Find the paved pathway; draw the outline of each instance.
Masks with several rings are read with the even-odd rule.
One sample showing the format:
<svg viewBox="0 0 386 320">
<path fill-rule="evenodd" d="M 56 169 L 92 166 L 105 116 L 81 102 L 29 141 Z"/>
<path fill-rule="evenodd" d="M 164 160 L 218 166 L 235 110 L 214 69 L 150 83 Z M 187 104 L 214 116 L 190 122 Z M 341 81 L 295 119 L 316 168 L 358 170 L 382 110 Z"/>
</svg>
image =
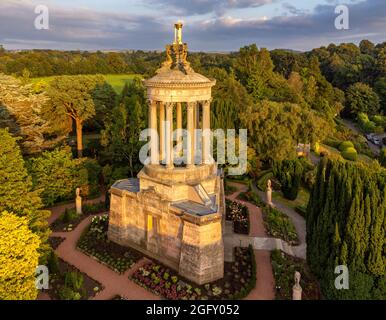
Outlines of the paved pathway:
<svg viewBox="0 0 386 320">
<path fill-rule="evenodd" d="M 229 199 L 243 204 L 248 207 L 250 214 L 251 230 L 249 236 L 236 234 L 228 231 L 224 237 L 224 243 L 227 248 L 238 246 L 248 247 L 251 244 L 255 250 L 266 250 L 271 251 L 277 249 L 281 250 L 286 253 L 293 256 L 304 259 L 306 258 L 306 226 L 304 218 L 297 213 L 292 209 L 285 206 L 279 203 L 275 200 L 272 201 L 275 206 L 281 211 L 289 216 L 294 225 L 298 235 L 300 245 L 292 246 L 282 239 L 268 237 L 265 232 L 261 209 L 250 203 L 236 199 L 239 193 L 247 190 L 247 186 L 234 183 L 229 183 L 239 188 L 239 191 L 227 197 Z M 262 200 L 266 203 L 265 194 L 259 190 L 253 184 L 253 191 L 257 192 Z"/>
<path fill-rule="evenodd" d="M 51 215 L 48 219 L 49 224 L 52 224 L 55 220 L 59 218 L 59 217 L 66 209 L 75 208 L 75 199 L 74 202 L 64 204 L 49 208 L 47 209 L 51 211 Z M 87 204 L 93 204 L 105 201 L 105 197 L 104 192 L 100 197 L 93 199 L 90 200 L 86 200 L 82 203 Z"/>
<path fill-rule="evenodd" d="M 306 223 L 304 218 L 293 209 L 286 206 L 274 199 L 272 199 L 272 202 L 276 208 L 288 216 L 291 220 L 296 230 L 298 237 L 299 245 L 295 246 L 292 246 L 280 239 L 275 239 L 279 249 L 280 249 L 290 255 L 298 257 L 306 260 Z M 264 202 L 267 203 L 266 197 L 265 193 L 261 191 L 253 184 L 252 186 L 253 190 L 257 193 Z"/>
<path fill-rule="evenodd" d="M 107 300 L 112 298 L 117 295 L 130 300 L 147 300 L 160 299 L 159 297 L 139 286 L 127 278 L 131 274 L 148 261 L 144 259 L 141 260 L 123 274 L 119 274 L 76 249 L 76 244 L 84 230 L 91 222 L 92 216 L 90 216 L 85 219 L 71 232 L 57 232 L 52 234 L 51 236 L 67 238 L 65 239 L 56 250 L 58 256 L 103 285 L 104 289 L 96 295 L 93 299 L 98 300 Z"/>
<path fill-rule="evenodd" d="M 252 239 L 262 239 L 262 237 L 266 237 L 261 209 L 250 203 L 236 199 L 239 194 L 247 190 L 247 186 L 240 184 L 230 183 L 238 188 L 238 191 L 226 197 L 227 199 L 241 203 L 249 208 L 250 226 L 250 232 L 249 236 L 237 235 L 230 229 L 231 233 L 225 233 L 224 240 L 225 251 L 228 252 L 232 250 L 235 246 L 247 247 Z M 256 267 L 256 286 L 245 299 L 248 300 L 271 300 L 275 299 L 275 282 L 271 265 L 270 250 L 264 247 L 258 247 L 252 244 L 254 248 Z"/>
<path fill-rule="evenodd" d="M 280 210 L 289 215 L 297 230 L 300 242 L 300 246 L 292 247 L 282 240 L 268 237 L 265 231 L 261 209 L 250 203 L 236 199 L 239 193 L 247 190 L 246 185 L 232 184 L 240 189 L 231 195 L 227 196 L 228 199 L 239 202 L 248 207 L 250 214 L 250 235 L 225 234 L 224 241 L 225 246 L 228 250 L 236 246 L 240 246 L 245 247 L 251 244 L 255 250 L 256 270 L 256 286 L 246 298 L 248 300 L 269 300 L 275 298 L 275 283 L 271 265 L 270 251 L 276 249 L 280 249 L 287 253 L 296 256 L 305 256 L 305 223 L 296 212 L 274 201 L 274 203 Z M 71 264 L 92 278 L 101 283 L 104 289 L 96 295 L 93 299 L 98 300 L 105 300 L 110 299 L 117 295 L 130 300 L 146 300 L 161 299 L 128 279 L 128 276 L 148 261 L 145 257 L 139 261 L 130 269 L 121 275 L 117 273 L 76 249 L 76 244 L 82 233 L 89 224 L 92 218 L 91 216 L 85 219 L 71 232 L 58 232 L 51 235 L 65 238 L 56 251 L 59 257 Z M 52 214 L 48 221 L 52 224 L 66 208 L 70 208 L 74 206 L 72 203 L 51 208 Z M 90 200 L 89 203 L 96 203 L 103 200 L 103 196 L 97 199 Z M 45 295 L 40 295 L 38 299 L 47 299 Z M 264 195 L 253 186 L 264 200 Z"/>
</svg>

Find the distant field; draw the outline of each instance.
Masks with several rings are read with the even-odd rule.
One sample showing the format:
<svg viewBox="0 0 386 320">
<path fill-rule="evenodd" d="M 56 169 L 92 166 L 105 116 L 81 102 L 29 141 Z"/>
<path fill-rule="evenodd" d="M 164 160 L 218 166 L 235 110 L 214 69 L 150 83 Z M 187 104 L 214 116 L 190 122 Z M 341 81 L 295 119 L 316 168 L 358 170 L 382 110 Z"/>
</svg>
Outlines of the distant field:
<svg viewBox="0 0 386 320">
<path fill-rule="evenodd" d="M 112 86 L 117 93 L 121 93 L 122 90 L 125 84 L 126 83 L 130 82 L 135 77 L 141 77 L 140 75 L 132 74 L 106 74 L 108 75 L 103 75 L 108 83 Z M 33 78 L 31 82 L 36 83 L 40 81 L 48 82 L 54 77 L 42 77 L 38 78 Z"/>
</svg>

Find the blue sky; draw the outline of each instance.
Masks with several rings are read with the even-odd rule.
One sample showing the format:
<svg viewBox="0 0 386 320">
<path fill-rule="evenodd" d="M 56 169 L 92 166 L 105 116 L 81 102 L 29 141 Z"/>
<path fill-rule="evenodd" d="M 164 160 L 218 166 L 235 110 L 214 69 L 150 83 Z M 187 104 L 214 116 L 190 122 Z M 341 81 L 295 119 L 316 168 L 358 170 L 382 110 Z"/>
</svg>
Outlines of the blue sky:
<svg viewBox="0 0 386 320">
<path fill-rule="evenodd" d="M 55 0 L 0 0 L 0 43 L 9 49 L 43 48 L 62 49 L 83 49 L 88 50 L 129 49 L 160 50 L 173 38 L 172 25 L 179 18 L 185 23 L 184 32 L 184 40 L 188 42 L 191 50 L 220 51 L 238 50 L 242 46 L 255 42 L 259 47 L 307 50 L 332 43 L 351 42 L 357 43 L 364 38 L 377 42 L 386 41 L 386 9 L 385 0 L 202 0 Z M 50 30 L 37 30 L 32 26 L 36 15 L 33 10 L 37 4 L 47 5 L 50 15 Z M 350 14 L 350 30 L 338 30 L 334 29 L 335 7 L 339 4 L 346 4 Z"/>
</svg>

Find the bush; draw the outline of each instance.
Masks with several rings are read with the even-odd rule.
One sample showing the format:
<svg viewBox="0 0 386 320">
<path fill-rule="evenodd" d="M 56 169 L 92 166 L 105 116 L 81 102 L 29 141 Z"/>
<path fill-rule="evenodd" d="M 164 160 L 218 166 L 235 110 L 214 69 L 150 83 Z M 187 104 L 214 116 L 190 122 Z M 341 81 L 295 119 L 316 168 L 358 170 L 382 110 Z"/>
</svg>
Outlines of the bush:
<svg viewBox="0 0 386 320">
<path fill-rule="evenodd" d="M 260 190 L 265 192 L 266 191 L 267 183 L 268 179 L 272 179 L 273 175 L 273 173 L 271 170 L 265 173 L 258 179 L 257 184 L 257 188 Z"/>
<path fill-rule="evenodd" d="M 77 214 L 75 209 L 65 209 L 65 210 L 61 217 L 61 221 L 65 223 L 69 223 L 74 221 L 75 220 L 80 216 Z"/>
<path fill-rule="evenodd" d="M 67 272 L 65 275 L 65 286 L 73 288 L 75 291 L 79 291 L 82 287 L 84 282 L 84 278 L 82 274 L 78 272 L 72 271 L 74 272 Z"/>
<path fill-rule="evenodd" d="M 63 286 L 59 291 L 58 293 L 61 300 L 79 300 L 81 299 L 81 295 L 80 293 L 75 291 L 69 287 L 65 286 Z"/>
<path fill-rule="evenodd" d="M 353 148 L 349 147 L 351 148 L 348 148 L 344 151 L 341 152 L 341 154 L 344 159 L 352 161 L 356 161 L 358 157 L 357 151 Z"/>
<path fill-rule="evenodd" d="M 284 197 L 290 200 L 294 200 L 297 198 L 303 174 L 304 169 L 299 159 L 293 160 L 286 160 L 279 162 L 274 163 L 273 173 L 278 179 L 281 185 L 281 189 Z"/>
<path fill-rule="evenodd" d="M 354 148 L 354 144 L 350 141 L 346 141 L 342 142 L 339 146 L 339 149 L 340 151 L 344 151 L 349 148 Z"/>
<path fill-rule="evenodd" d="M 386 148 L 383 148 L 380 153 L 380 157 L 379 160 L 381 165 L 385 167 L 386 167 Z"/>
<path fill-rule="evenodd" d="M 291 244 L 297 243 L 298 239 L 297 235 L 296 230 L 292 222 L 287 215 L 274 208 L 272 208 L 267 206 L 263 208 L 264 220 L 268 233 L 275 238 L 279 238 Z"/>
<path fill-rule="evenodd" d="M 50 274 L 55 274 L 59 273 L 59 265 L 58 258 L 55 252 L 52 250 L 49 255 L 48 257 L 47 264 Z"/>
<path fill-rule="evenodd" d="M 342 142 L 336 139 L 327 139 L 323 141 L 324 144 L 331 147 L 338 149 L 340 145 Z"/>
</svg>

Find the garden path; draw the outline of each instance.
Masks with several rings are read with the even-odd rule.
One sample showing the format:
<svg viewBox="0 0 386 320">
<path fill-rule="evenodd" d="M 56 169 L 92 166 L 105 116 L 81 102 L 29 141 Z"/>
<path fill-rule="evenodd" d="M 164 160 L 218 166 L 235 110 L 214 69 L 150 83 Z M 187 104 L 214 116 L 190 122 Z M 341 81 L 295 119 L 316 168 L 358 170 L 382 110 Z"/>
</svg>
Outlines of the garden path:
<svg viewBox="0 0 386 320">
<path fill-rule="evenodd" d="M 89 216 L 82 221 L 72 232 L 55 232 L 50 235 L 53 237 L 63 237 L 65 239 L 56 250 L 57 255 L 62 259 L 75 267 L 93 279 L 102 284 L 103 288 L 92 300 L 108 300 L 118 295 L 129 300 L 151 300 L 160 299 L 160 298 L 141 287 L 136 284 L 127 277 L 140 267 L 148 261 L 144 258 L 139 261 L 131 268 L 123 274 L 119 274 L 98 262 L 94 259 L 77 250 L 76 247 L 77 242 L 84 231 L 91 222 L 92 216 Z"/>
<path fill-rule="evenodd" d="M 275 282 L 271 264 L 270 251 L 264 247 L 259 247 L 252 244 L 254 249 L 256 266 L 256 286 L 248 295 L 245 299 L 248 300 L 271 300 L 275 299 Z M 239 189 L 233 194 L 226 196 L 227 199 L 238 202 L 248 207 L 250 215 L 250 231 L 249 236 L 241 236 L 240 238 L 232 232 L 232 234 L 225 234 L 224 241 L 225 251 L 233 250 L 234 247 L 238 246 L 247 247 L 249 244 L 251 239 L 262 239 L 266 237 L 266 234 L 263 221 L 261 209 L 254 205 L 248 202 L 236 199 L 241 192 L 247 191 L 247 186 L 240 184 L 231 184 Z"/>
<path fill-rule="evenodd" d="M 51 212 L 51 216 L 47 219 L 50 225 L 57 219 L 58 219 L 61 214 L 67 209 L 75 208 L 75 199 L 74 201 L 69 203 L 63 204 L 48 208 Z M 105 197 L 104 193 L 99 197 L 94 199 L 86 200 L 82 203 L 87 204 L 95 204 L 100 202 L 105 201 Z"/>
<path fill-rule="evenodd" d="M 292 208 L 288 207 L 276 200 L 272 198 L 272 202 L 277 209 L 287 215 L 291 220 L 296 230 L 298 237 L 299 245 L 295 246 L 291 246 L 284 241 L 277 239 L 281 241 L 282 245 L 285 250 L 281 249 L 288 254 L 304 259 L 306 258 L 306 223 L 305 219 Z M 252 188 L 259 196 L 265 203 L 267 203 L 266 194 L 258 189 L 255 184 L 252 184 Z"/>
</svg>

